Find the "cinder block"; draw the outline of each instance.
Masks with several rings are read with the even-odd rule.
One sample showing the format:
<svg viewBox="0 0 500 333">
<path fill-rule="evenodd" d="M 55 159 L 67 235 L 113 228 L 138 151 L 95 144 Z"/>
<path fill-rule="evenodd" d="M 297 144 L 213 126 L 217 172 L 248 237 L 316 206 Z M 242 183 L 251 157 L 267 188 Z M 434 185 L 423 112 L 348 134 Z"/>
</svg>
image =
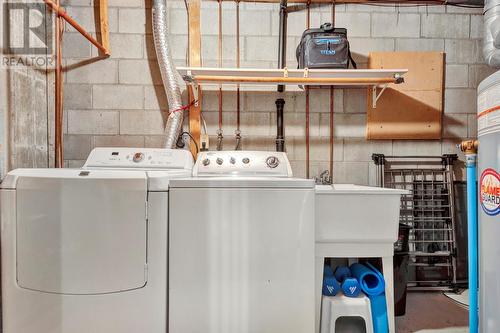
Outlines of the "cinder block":
<svg viewBox="0 0 500 333">
<path fill-rule="evenodd" d="M 334 136 L 337 138 L 364 138 L 366 130 L 366 114 L 334 114 Z M 327 114 L 321 114 L 320 129 L 320 136 L 329 136 L 329 119 Z"/>
<path fill-rule="evenodd" d="M 490 67 L 485 64 L 478 64 L 474 65 L 470 65 L 469 68 L 469 87 L 473 88 L 477 88 L 481 81 L 485 79 L 487 77 L 497 71 L 496 70 L 496 69 Z"/>
<path fill-rule="evenodd" d="M 469 70 L 467 65 L 459 65 L 448 64 L 446 67 L 446 81 L 445 86 L 448 88 L 452 88 L 469 87 Z"/>
<path fill-rule="evenodd" d="M 178 34 L 182 35 L 187 33 L 188 29 L 188 17 L 186 7 L 178 9 L 169 9 L 169 20 L 168 24 L 169 28 L 169 32 L 174 35 Z"/>
<path fill-rule="evenodd" d="M 67 112 L 68 118 L 68 134 L 92 134 L 97 135 L 114 134 L 118 134 L 119 130 L 119 112 L 115 111 L 101 111 L 79 110 L 70 110 Z"/>
<path fill-rule="evenodd" d="M 276 112 L 276 106 L 275 102 L 277 98 L 284 98 L 285 102 L 284 108 L 285 112 L 294 112 L 296 109 L 296 104 L 297 94 L 290 92 L 285 92 L 283 96 L 276 92 L 248 92 L 244 94 L 244 106 L 245 110 L 253 112 L 253 111 L 272 112 L 270 113 Z"/>
<path fill-rule="evenodd" d="M 306 117 L 305 113 L 297 113 L 285 112 L 284 115 L 285 137 L 301 137 L 305 136 L 305 129 Z M 309 130 L 310 136 L 319 136 L 319 122 L 320 114 L 316 113 L 310 113 L 310 123 Z M 276 114 L 272 112 L 271 117 L 271 126 L 275 127 L 270 131 L 275 132 L 276 120 Z"/>
<path fill-rule="evenodd" d="M 367 89 L 345 89 L 344 94 L 344 112 L 349 113 L 366 113 L 367 105 Z"/>
<path fill-rule="evenodd" d="M 398 14 L 398 15 L 382 13 L 374 13 L 372 16 L 372 37 L 420 37 L 420 14 Z"/>
<path fill-rule="evenodd" d="M 333 181 L 336 183 L 348 183 L 360 185 L 368 185 L 368 162 L 335 162 L 333 170 Z"/>
<path fill-rule="evenodd" d="M 210 112 L 218 112 L 219 108 L 219 91 L 204 91 L 202 99 L 202 110 Z M 226 91 L 222 90 L 222 109 L 224 112 L 228 112 L 236 111 L 237 107 L 236 103 L 236 92 L 232 91 Z M 246 93 L 240 91 L 240 111 L 247 110 L 245 109 L 244 100 Z M 249 109 L 249 111 L 254 111 L 256 110 Z"/>
<path fill-rule="evenodd" d="M 240 35 L 253 36 L 267 36 L 271 34 L 271 21 L 270 17 L 271 13 L 270 11 L 259 10 L 253 11 L 244 11 L 240 10 Z M 227 34 L 236 35 L 236 15 L 235 15 L 224 22 L 228 28 Z M 291 32 L 293 31 L 291 25 L 289 25 Z M 292 17 L 296 14 L 291 14 L 290 17 Z"/>
<path fill-rule="evenodd" d="M 305 178 L 306 176 L 306 170 L 305 161 L 299 160 L 290 160 L 290 163 L 292 168 L 292 172 L 294 177 Z"/>
<path fill-rule="evenodd" d="M 421 25 L 422 24 L 422 37 L 441 38 L 469 38 L 470 20 L 470 15 L 442 14 L 430 14 L 428 15 L 422 15 Z"/>
<path fill-rule="evenodd" d="M 75 7 L 69 6 L 65 8 L 66 12 L 77 22 L 89 32 L 96 32 L 96 27 L 95 21 L 94 10 L 92 6 L 80 7 Z M 110 32 L 118 32 L 118 10 L 115 8 L 108 8 L 108 28 Z M 65 30 L 72 32 L 77 32 L 71 25 L 67 24 L 66 23 Z"/>
<path fill-rule="evenodd" d="M 477 98 L 476 89 L 445 89 L 445 96 L 444 113 L 467 113 L 476 114 L 477 106 L 476 102 Z"/>
<path fill-rule="evenodd" d="M 482 41 L 477 39 L 475 40 L 449 39 L 445 41 L 446 63 L 479 63 L 483 62 L 482 49 Z"/>
<path fill-rule="evenodd" d="M 112 85 L 93 85 L 93 107 L 96 109 L 124 109 L 128 110 L 135 109 L 143 109 L 143 88 L 140 86 Z"/>
<path fill-rule="evenodd" d="M 482 39 L 484 34 L 484 27 L 483 29 L 484 23 L 484 17 L 481 15 L 471 15 L 471 25 L 470 38 L 477 38 Z"/>
<path fill-rule="evenodd" d="M 315 136 L 310 138 L 310 161 L 329 161 L 330 155 L 330 150 L 329 137 L 321 137 Z M 296 160 L 306 160 L 306 143 L 305 137 L 293 137 L 288 140 L 289 144 L 288 147 L 294 149 L 289 149 L 288 151 L 289 158 Z M 342 139 L 335 139 L 334 142 L 333 152 L 334 154 L 334 161 L 342 161 L 343 159 L 344 148 Z"/>
<path fill-rule="evenodd" d="M 347 4 L 346 11 L 349 12 L 370 12 L 376 13 L 380 12 L 385 13 L 394 13 L 395 11 L 395 6 L 391 5 L 383 6 L 374 5 L 376 6 L 371 5 L 357 4 Z"/>
<path fill-rule="evenodd" d="M 358 64 L 367 63 L 368 59 L 368 55 L 370 52 L 383 51 L 395 51 L 395 42 L 393 38 L 349 38 L 351 50 L 352 55 L 354 59 Z"/>
<path fill-rule="evenodd" d="M 335 25 L 338 27 L 346 28 L 347 32 L 348 38 L 353 37 L 370 37 L 371 25 L 371 18 L 370 13 L 364 12 L 337 12 L 335 18 Z M 331 13 L 323 13 L 322 18 L 322 22 L 331 22 Z"/>
<path fill-rule="evenodd" d="M 152 22 L 150 10 L 148 10 L 141 8 L 120 8 L 118 13 L 119 27 L 119 33 L 135 33 L 137 34 L 152 33 Z"/>
<path fill-rule="evenodd" d="M 166 136 L 164 135 L 148 135 L 146 136 L 145 137 L 145 147 L 148 148 L 164 148 L 164 144 L 166 139 Z"/>
<path fill-rule="evenodd" d="M 74 160 L 83 160 L 87 158 L 92 148 L 91 143 L 91 136 L 87 135 L 64 135 L 64 140 L 63 140 L 65 155 L 65 159 Z"/>
<path fill-rule="evenodd" d="M 262 112 L 245 112 L 241 114 L 240 127 L 242 133 L 246 136 L 268 136 L 276 132 L 272 130 L 270 119 L 270 114 Z"/>
<path fill-rule="evenodd" d="M 445 114 L 443 118 L 443 137 L 448 139 L 452 138 L 456 139 L 461 138 L 468 138 L 468 114 Z"/>
<path fill-rule="evenodd" d="M 108 6 L 111 7 L 142 7 L 143 3 L 143 1 L 139 0 L 108 0 Z"/>
<path fill-rule="evenodd" d="M 90 85 L 82 84 L 65 84 L 64 89 L 63 98 L 64 96 L 64 107 L 67 109 L 88 109 L 92 108 L 92 94 Z"/>
<path fill-rule="evenodd" d="M 94 139 L 94 147 L 144 147 L 144 136 L 119 135 L 112 135 L 110 136 L 96 136 L 92 139 Z"/>
<path fill-rule="evenodd" d="M 393 140 L 393 154 L 397 156 L 413 155 L 418 156 L 436 156 L 441 154 L 441 144 L 440 140 Z"/>
<path fill-rule="evenodd" d="M 215 9 L 205 10 L 201 10 L 201 17 L 200 19 L 201 29 L 204 35 L 218 35 L 219 29 L 219 17 L 218 10 L 216 7 Z M 222 14 L 222 29 L 223 35 L 235 35 L 236 19 L 234 10 L 223 9 Z M 243 23 L 243 15 L 247 11 L 240 11 L 240 33 L 242 33 Z M 217 6 L 217 2 L 213 4 Z M 254 26 L 253 21 L 251 26 Z"/>
<path fill-rule="evenodd" d="M 326 88 L 327 89 L 310 89 L 310 112 L 326 113 L 330 113 L 330 89 Z M 344 112 L 344 89 L 334 89 L 333 100 L 334 104 L 333 108 L 335 113 L 340 113 Z M 299 99 L 304 102 L 303 108 L 305 108 L 305 98 L 304 94 L 298 93 L 297 100 L 297 104 Z M 300 109 L 298 105 L 297 105 L 297 109 Z"/>
<path fill-rule="evenodd" d="M 202 35 L 202 60 L 219 60 L 219 41 L 217 36 L 209 35 Z M 232 61 L 231 67 L 236 67 L 237 51 L 237 43 L 236 36 L 223 36 L 222 41 L 222 59 L 226 61 Z M 244 57 L 245 52 L 245 48 L 244 37 L 240 36 L 240 60 Z"/>
<path fill-rule="evenodd" d="M 143 46 L 144 36 L 139 34 L 135 35 L 131 34 L 110 34 L 110 45 L 111 53 L 113 58 L 127 59 L 142 58 L 143 56 Z"/>
<path fill-rule="evenodd" d="M 71 32 L 67 32 L 63 34 L 63 41 L 62 45 L 64 58 L 86 58 L 90 57 L 91 53 L 91 45 L 88 40 L 83 37 L 80 33 L 76 32 L 75 33 Z"/>
<path fill-rule="evenodd" d="M 392 155 L 392 140 L 382 140 L 370 141 L 363 139 L 344 139 L 344 161 L 365 161 L 367 162 L 372 161 L 372 153 L 381 153 L 387 155 Z"/>
<path fill-rule="evenodd" d="M 444 39 L 434 39 L 412 38 L 397 38 L 396 41 L 396 51 L 444 51 L 445 47 L 445 43 Z"/>
<path fill-rule="evenodd" d="M 74 6 L 80 6 L 84 7 L 86 6 L 90 6 L 92 2 L 91 0 L 61 0 L 60 3 L 60 5 L 65 7 Z"/>
<path fill-rule="evenodd" d="M 274 37 L 254 37 L 250 36 L 246 38 L 245 54 L 245 59 L 255 61 L 255 60 L 266 61 L 273 61 L 277 60 L 278 39 Z"/>
<path fill-rule="evenodd" d="M 483 7 L 470 8 L 457 6 L 449 5 L 446 6 L 446 13 L 451 14 L 474 14 L 479 15 L 483 13 Z"/>
<path fill-rule="evenodd" d="M 242 135 L 241 144 L 241 148 L 244 150 L 249 150 L 254 151 L 252 150 L 263 151 L 274 151 L 276 148 L 275 141 L 275 137 L 269 136 L 254 136 Z M 227 149 L 230 149 L 230 138 L 227 143 L 226 141 Z M 216 142 L 216 136 L 210 141 L 212 142 Z M 233 137 L 234 143 L 235 144 L 237 143 Z"/>
<path fill-rule="evenodd" d="M 85 164 L 86 160 L 65 160 L 65 167 L 68 168 L 81 168 Z"/>
<path fill-rule="evenodd" d="M 123 111 L 120 115 L 120 134 L 137 135 L 160 135 L 164 133 L 164 125 L 168 116 L 165 112 L 157 111 Z"/>
<path fill-rule="evenodd" d="M 223 136 L 226 137 L 226 135 L 230 137 L 234 135 L 234 132 L 236 128 L 236 116 L 234 112 L 223 112 L 222 116 L 222 126 Z M 207 133 L 210 135 L 216 135 L 218 128 L 218 122 L 219 116 L 218 112 L 204 112 L 203 115 L 205 121 L 207 125 Z M 211 143 L 212 146 L 215 145 Z"/>
<path fill-rule="evenodd" d="M 474 114 L 469 114 L 468 117 L 468 127 L 467 134 L 469 138 L 477 138 L 477 116 Z"/>
<path fill-rule="evenodd" d="M 168 103 L 165 91 L 163 85 L 157 85 L 155 86 L 144 86 L 144 108 L 154 110 L 168 110 Z M 205 111 L 204 107 L 201 109 Z"/>
<path fill-rule="evenodd" d="M 105 83 L 118 83 L 118 65 L 117 61 L 110 59 L 105 60 L 102 60 L 88 64 L 79 64 L 75 61 L 68 61 L 66 77 L 67 78 L 66 82 L 71 83 L 98 84 Z M 76 65 L 74 67 L 70 65 Z"/>
<path fill-rule="evenodd" d="M 132 84 L 153 85 L 157 85 L 162 84 L 161 74 L 157 61 L 141 60 L 119 60 L 119 84 Z"/>
</svg>

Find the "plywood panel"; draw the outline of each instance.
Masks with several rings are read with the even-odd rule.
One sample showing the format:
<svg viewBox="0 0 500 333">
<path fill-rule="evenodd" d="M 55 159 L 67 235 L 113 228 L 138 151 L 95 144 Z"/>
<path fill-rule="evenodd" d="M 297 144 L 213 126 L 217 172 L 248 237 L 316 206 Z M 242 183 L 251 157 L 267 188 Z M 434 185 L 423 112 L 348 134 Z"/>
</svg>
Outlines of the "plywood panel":
<svg viewBox="0 0 500 333">
<path fill-rule="evenodd" d="M 408 72 L 405 76 L 405 84 L 391 85 L 378 100 L 376 108 L 372 107 L 372 90 L 368 89 L 367 122 L 367 139 L 440 139 L 442 130 L 443 95 L 444 81 L 444 53 L 438 52 L 374 52 L 369 55 L 369 68 L 375 69 L 392 68 L 408 68 Z"/>
</svg>

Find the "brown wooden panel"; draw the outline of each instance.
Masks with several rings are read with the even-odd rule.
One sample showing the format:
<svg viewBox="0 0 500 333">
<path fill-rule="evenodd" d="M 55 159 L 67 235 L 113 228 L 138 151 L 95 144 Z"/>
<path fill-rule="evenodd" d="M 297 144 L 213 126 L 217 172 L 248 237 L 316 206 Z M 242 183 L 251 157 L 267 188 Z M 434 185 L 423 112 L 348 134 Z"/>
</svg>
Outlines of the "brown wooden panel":
<svg viewBox="0 0 500 333">
<path fill-rule="evenodd" d="M 378 100 L 376 108 L 372 107 L 372 90 L 368 88 L 367 123 L 367 139 L 440 139 L 442 130 L 443 95 L 444 79 L 444 53 L 438 52 L 374 52 L 369 55 L 369 68 L 408 68 L 408 72 L 405 76 L 405 83 L 397 85 L 391 85 Z"/>
</svg>

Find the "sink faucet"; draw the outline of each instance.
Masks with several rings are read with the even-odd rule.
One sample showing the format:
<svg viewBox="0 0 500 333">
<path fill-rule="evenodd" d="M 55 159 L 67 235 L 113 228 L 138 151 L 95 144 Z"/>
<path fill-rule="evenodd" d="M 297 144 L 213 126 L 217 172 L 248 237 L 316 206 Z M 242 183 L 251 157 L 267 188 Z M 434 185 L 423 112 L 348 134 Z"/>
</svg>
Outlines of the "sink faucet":
<svg viewBox="0 0 500 333">
<path fill-rule="evenodd" d="M 323 185 L 331 185 L 332 183 L 332 178 L 330 174 L 329 170 L 324 170 L 323 173 L 322 171 L 318 177 L 315 177 L 315 180 L 316 184 Z"/>
</svg>

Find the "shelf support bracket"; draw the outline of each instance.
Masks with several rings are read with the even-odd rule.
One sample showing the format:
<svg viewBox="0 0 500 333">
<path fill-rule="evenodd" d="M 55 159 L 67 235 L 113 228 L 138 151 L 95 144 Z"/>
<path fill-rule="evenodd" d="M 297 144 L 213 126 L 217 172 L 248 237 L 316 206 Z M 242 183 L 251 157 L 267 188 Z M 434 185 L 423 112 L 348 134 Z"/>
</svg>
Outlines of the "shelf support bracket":
<svg viewBox="0 0 500 333">
<path fill-rule="evenodd" d="M 376 106 L 377 102 L 386 89 L 388 85 L 389 84 L 385 84 L 381 86 L 381 90 L 379 91 L 378 92 L 378 87 L 377 85 L 373 85 L 372 88 L 372 107 L 375 108 L 376 108 Z"/>
</svg>

